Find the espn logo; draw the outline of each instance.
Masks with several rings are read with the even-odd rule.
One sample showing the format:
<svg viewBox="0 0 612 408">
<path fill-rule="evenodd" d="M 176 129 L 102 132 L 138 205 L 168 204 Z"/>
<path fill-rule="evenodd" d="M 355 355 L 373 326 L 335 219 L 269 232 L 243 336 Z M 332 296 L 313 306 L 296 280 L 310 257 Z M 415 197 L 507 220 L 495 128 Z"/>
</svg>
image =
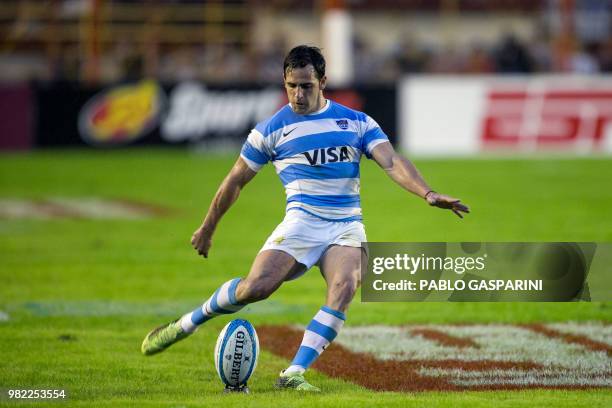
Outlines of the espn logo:
<svg viewBox="0 0 612 408">
<path fill-rule="evenodd" d="M 485 103 L 485 110 L 482 122 L 481 142 L 484 147 L 518 147 L 523 150 L 535 150 L 542 147 L 556 147 L 563 148 L 582 147 L 588 150 L 599 150 L 605 139 L 612 139 L 612 129 L 609 125 L 612 120 L 612 90 L 574 89 L 553 89 L 549 86 L 531 90 L 524 86 L 519 89 L 494 89 L 488 92 Z"/>
</svg>

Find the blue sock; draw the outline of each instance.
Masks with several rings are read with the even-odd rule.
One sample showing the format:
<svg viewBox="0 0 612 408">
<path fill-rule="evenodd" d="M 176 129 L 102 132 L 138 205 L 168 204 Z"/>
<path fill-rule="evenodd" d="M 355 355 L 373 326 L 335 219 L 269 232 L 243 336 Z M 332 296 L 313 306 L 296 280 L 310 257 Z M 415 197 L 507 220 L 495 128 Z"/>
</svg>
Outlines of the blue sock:
<svg viewBox="0 0 612 408">
<path fill-rule="evenodd" d="M 241 279 L 236 278 L 222 284 L 206 302 L 202 306 L 187 314 L 181 317 L 180 322 L 183 329 L 187 332 L 192 332 L 196 330 L 198 326 L 216 316 L 223 314 L 229 314 L 234 313 L 242 309 L 245 305 L 238 302 L 235 295 L 237 286 Z"/>
<path fill-rule="evenodd" d="M 285 373 L 295 372 L 302 373 L 316 360 L 325 349 L 336 337 L 343 325 L 346 317 L 342 312 L 334 310 L 324 305 L 318 312 L 307 327 L 301 344 L 289 368 L 285 369 Z"/>
</svg>

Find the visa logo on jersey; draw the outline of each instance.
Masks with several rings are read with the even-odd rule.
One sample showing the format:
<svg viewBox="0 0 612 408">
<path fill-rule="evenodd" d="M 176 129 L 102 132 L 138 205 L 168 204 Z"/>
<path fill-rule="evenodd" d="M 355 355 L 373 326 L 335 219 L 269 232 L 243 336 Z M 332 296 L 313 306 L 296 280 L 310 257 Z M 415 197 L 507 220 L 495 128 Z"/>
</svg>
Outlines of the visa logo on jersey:
<svg viewBox="0 0 612 408">
<path fill-rule="evenodd" d="M 322 165 L 327 163 L 342 162 L 346 162 L 350 161 L 349 151 L 347 146 L 342 146 L 340 147 L 332 147 L 315 149 L 307 152 L 302 153 L 304 154 L 311 166 Z"/>
</svg>

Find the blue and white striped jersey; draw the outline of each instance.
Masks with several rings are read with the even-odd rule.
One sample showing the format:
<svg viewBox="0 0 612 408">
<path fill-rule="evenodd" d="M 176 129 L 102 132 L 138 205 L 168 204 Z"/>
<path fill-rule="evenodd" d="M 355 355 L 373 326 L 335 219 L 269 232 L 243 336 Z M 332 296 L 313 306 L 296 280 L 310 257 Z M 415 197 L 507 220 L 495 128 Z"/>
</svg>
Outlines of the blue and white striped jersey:
<svg viewBox="0 0 612 408">
<path fill-rule="evenodd" d="M 328 100 L 325 107 L 319 111 L 308 115 L 295 114 L 288 103 L 269 119 L 261 122 L 252 130 L 242 148 L 241 157 L 253 171 L 258 171 L 268 160 L 272 162 L 286 190 L 287 202 L 287 211 L 295 209 L 303 211 L 323 219 L 333 221 L 346 221 L 361 220 L 360 193 L 360 177 L 359 162 L 363 153 L 370 159 L 372 149 L 377 145 L 389 139 L 376 122 L 366 114 Z"/>
</svg>

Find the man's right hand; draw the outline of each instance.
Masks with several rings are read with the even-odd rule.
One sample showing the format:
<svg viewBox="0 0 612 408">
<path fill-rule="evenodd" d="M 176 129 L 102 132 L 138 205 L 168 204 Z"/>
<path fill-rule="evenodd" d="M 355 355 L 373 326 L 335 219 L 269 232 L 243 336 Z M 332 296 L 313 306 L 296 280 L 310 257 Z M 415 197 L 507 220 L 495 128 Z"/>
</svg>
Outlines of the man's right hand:
<svg viewBox="0 0 612 408">
<path fill-rule="evenodd" d="M 201 255 L 207 258 L 209 250 L 212 244 L 212 231 L 201 226 L 194 232 L 191 239 L 191 243 L 195 250 Z"/>
</svg>

